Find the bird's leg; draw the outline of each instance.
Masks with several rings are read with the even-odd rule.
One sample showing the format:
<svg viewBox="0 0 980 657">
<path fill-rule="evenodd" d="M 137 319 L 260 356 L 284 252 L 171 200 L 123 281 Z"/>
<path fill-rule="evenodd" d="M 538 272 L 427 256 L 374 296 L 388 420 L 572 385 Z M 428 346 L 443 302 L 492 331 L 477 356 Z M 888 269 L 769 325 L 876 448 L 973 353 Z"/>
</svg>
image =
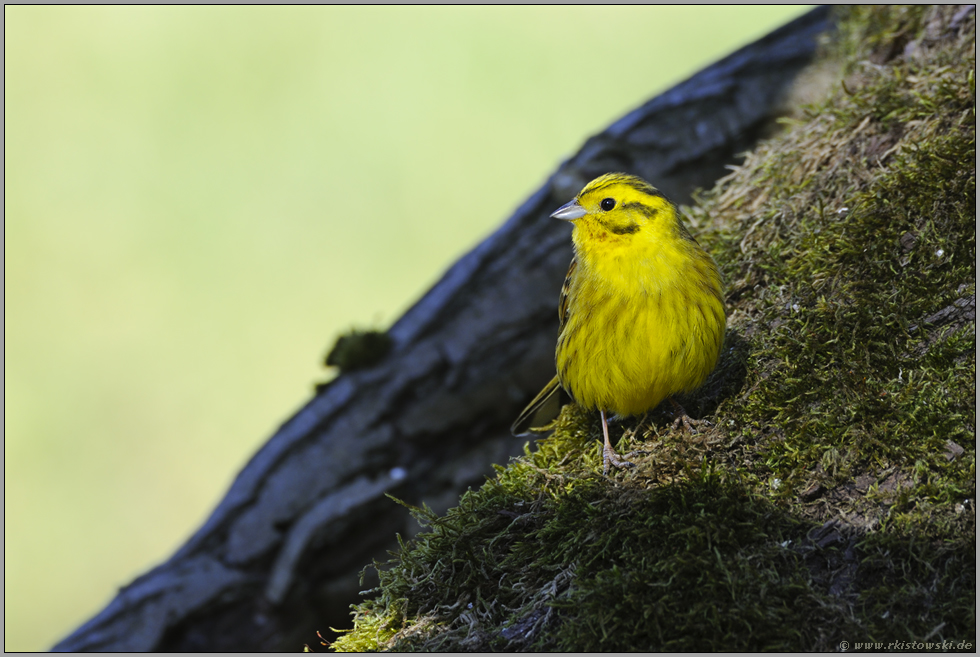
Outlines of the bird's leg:
<svg viewBox="0 0 980 657">
<path fill-rule="evenodd" d="M 605 411 L 600 410 L 602 422 L 604 438 L 603 456 L 604 462 L 604 475 L 608 474 L 610 465 L 618 469 L 636 466 L 633 463 L 622 458 L 615 450 L 612 446 L 610 441 L 607 421 Z"/>
</svg>

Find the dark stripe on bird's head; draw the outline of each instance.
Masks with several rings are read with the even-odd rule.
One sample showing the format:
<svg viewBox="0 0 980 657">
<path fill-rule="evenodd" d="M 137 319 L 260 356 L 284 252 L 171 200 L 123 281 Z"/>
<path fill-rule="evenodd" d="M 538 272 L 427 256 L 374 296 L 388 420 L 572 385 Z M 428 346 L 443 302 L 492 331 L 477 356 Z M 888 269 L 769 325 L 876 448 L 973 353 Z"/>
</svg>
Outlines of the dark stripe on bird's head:
<svg viewBox="0 0 980 657">
<path fill-rule="evenodd" d="M 632 175 L 621 173 L 610 173 L 599 177 L 593 181 L 583 189 L 579 196 L 589 193 L 593 193 L 601 190 L 613 185 L 624 185 L 636 191 L 650 196 L 667 198 L 662 193 L 646 181 L 638 177 Z"/>
<path fill-rule="evenodd" d="M 660 190 L 641 178 L 625 173 L 607 173 L 607 175 L 601 176 L 592 181 L 594 185 L 589 185 L 581 192 L 592 192 L 613 185 L 624 185 L 644 194 L 648 194 L 651 196 L 663 196 Z"/>
<path fill-rule="evenodd" d="M 621 205 L 621 209 L 625 210 L 638 212 L 648 218 L 651 218 L 658 213 L 658 209 L 644 203 L 636 202 L 631 203 L 625 203 Z"/>
<path fill-rule="evenodd" d="M 664 197 L 664 194 L 647 182 L 637 177 L 630 176 L 620 182 L 639 192 L 652 196 L 659 197 Z"/>
<path fill-rule="evenodd" d="M 640 229 L 639 225 L 635 223 L 633 223 L 623 226 L 609 227 L 610 232 L 621 235 L 626 234 L 631 234 L 636 232 Z"/>
</svg>

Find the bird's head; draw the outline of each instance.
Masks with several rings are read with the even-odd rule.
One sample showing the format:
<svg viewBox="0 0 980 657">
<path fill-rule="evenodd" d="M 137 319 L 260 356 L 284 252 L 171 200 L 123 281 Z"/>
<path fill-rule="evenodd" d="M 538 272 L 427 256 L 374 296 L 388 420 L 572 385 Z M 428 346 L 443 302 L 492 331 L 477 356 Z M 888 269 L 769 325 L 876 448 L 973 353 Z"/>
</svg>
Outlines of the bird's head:
<svg viewBox="0 0 980 657">
<path fill-rule="evenodd" d="M 647 182 L 635 176 L 621 173 L 608 173 L 593 180 L 584 187 L 575 199 L 559 208 L 550 216 L 572 222 L 575 226 L 574 240 L 578 246 L 599 242 L 627 246 L 639 237 L 644 242 L 678 236 L 677 230 L 687 232 L 680 223 L 673 205 L 663 194 Z"/>
</svg>

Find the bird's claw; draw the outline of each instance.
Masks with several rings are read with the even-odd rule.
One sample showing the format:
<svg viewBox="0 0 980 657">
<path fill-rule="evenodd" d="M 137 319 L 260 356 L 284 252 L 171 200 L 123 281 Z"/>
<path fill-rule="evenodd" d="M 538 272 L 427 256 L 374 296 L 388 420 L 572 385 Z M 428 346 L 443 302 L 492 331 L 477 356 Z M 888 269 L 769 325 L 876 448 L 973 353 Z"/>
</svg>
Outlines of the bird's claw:
<svg viewBox="0 0 980 657">
<path fill-rule="evenodd" d="M 614 449 L 608 448 L 604 448 L 603 451 L 604 469 L 603 474 L 608 476 L 610 465 L 618 469 L 632 468 L 637 466 L 632 462 L 627 460 L 618 454 Z M 631 452 L 626 456 L 632 456 L 637 452 Z"/>
<path fill-rule="evenodd" d="M 702 422 L 691 418 L 685 413 L 680 414 L 682 415 L 677 416 L 672 424 L 673 429 L 679 429 L 683 424 L 683 428 L 689 433 L 697 433 L 694 427 Z"/>
<path fill-rule="evenodd" d="M 679 429 L 682 425 L 687 432 L 692 434 L 697 433 L 695 426 L 702 424 L 706 426 L 711 426 L 711 423 L 705 419 L 697 420 L 690 417 L 684 408 L 671 397 L 668 400 L 674 408 L 676 415 L 675 419 L 672 424 L 673 429 Z"/>
</svg>

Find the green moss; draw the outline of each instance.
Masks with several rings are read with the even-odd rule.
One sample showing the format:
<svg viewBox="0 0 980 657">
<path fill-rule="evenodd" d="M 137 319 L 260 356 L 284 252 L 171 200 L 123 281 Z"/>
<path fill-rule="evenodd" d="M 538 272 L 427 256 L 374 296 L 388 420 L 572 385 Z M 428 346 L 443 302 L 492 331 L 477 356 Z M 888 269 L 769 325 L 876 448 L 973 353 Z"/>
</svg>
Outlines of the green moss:
<svg viewBox="0 0 980 657">
<path fill-rule="evenodd" d="M 391 339 L 385 332 L 373 330 L 364 330 L 352 329 L 349 333 L 339 336 L 325 359 L 325 365 L 330 366 L 336 366 L 342 371 L 349 371 L 373 366 L 382 360 L 391 349 Z"/>
<path fill-rule="evenodd" d="M 688 409 L 714 422 L 696 438 L 670 428 L 671 418 L 660 412 L 614 426 L 622 450 L 641 449 L 634 469 L 603 477 L 597 417 L 566 405 L 553 431 L 441 518 L 423 508 L 414 513 L 430 529 L 403 546 L 388 564 L 376 564 L 382 584 L 355 612 L 355 628 L 332 645 L 338 650 L 833 650 L 843 641 L 976 640 L 975 370 L 975 16 L 955 8 L 873 7 L 844 13 L 833 52 L 845 77 L 839 91 L 749 155 L 743 165 L 684 211 L 721 266 L 728 283 L 729 329 L 721 363 L 704 387 L 684 400 Z"/>
<path fill-rule="evenodd" d="M 948 466 L 944 457 L 946 440 L 973 446 L 975 439 L 975 323 L 966 312 L 943 326 L 929 327 L 927 319 L 938 310 L 975 301 L 975 107 L 972 46 L 964 53 L 952 48 L 858 75 L 862 79 L 813 112 L 810 120 L 755 153 L 731 181 L 705 196 L 693 214 L 710 215 L 731 191 L 755 188 L 779 172 L 791 182 L 766 189 L 764 203 L 742 196 L 740 205 L 760 208 L 755 213 L 726 213 L 724 226 L 715 218 L 722 247 L 717 256 L 730 280 L 737 280 L 734 329 L 752 335 L 745 394 L 723 402 L 717 411 L 747 437 L 772 431 L 756 476 L 779 478 L 788 497 L 815 478 L 834 485 L 865 472 L 921 463 L 943 472 L 945 486 L 961 495 L 973 490 L 973 468 L 968 457 Z M 865 40 L 872 51 L 893 36 L 884 28 L 890 11 L 878 9 L 869 25 L 882 31 Z M 894 10 L 903 36 L 914 32 L 915 19 L 924 22 L 925 10 Z M 833 472 L 819 466 L 830 453 Z"/>
</svg>

